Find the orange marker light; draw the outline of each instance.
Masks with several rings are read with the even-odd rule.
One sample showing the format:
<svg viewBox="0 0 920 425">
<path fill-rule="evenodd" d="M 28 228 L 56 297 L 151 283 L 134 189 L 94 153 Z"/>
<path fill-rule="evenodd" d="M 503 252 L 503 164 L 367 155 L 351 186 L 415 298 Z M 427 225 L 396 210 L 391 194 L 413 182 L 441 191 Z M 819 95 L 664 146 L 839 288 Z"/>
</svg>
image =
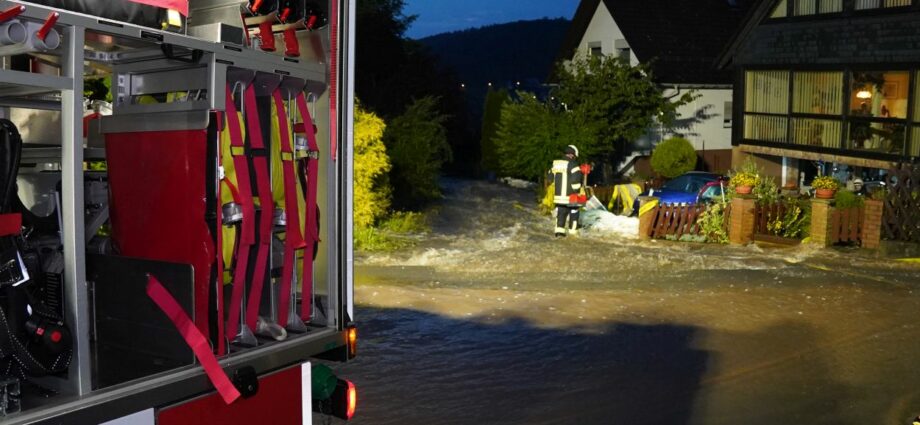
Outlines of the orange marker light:
<svg viewBox="0 0 920 425">
<path fill-rule="evenodd" d="M 347 329 L 347 337 L 348 355 L 349 359 L 356 357 L 357 347 L 357 329 L 352 327 Z"/>
</svg>

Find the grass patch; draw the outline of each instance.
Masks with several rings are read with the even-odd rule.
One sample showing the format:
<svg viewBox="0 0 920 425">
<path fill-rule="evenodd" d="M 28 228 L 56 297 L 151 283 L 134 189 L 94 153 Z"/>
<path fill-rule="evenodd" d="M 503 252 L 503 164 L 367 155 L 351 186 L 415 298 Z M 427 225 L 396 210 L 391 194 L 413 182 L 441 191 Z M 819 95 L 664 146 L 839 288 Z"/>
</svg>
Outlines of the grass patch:
<svg viewBox="0 0 920 425">
<path fill-rule="evenodd" d="M 393 251 L 413 246 L 415 242 L 410 236 L 414 234 L 427 233 L 430 229 L 426 215 L 422 213 L 412 212 L 396 212 L 381 220 L 377 227 L 355 228 L 354 241 L 355 249 L 367 252 Z"/>
</svg>

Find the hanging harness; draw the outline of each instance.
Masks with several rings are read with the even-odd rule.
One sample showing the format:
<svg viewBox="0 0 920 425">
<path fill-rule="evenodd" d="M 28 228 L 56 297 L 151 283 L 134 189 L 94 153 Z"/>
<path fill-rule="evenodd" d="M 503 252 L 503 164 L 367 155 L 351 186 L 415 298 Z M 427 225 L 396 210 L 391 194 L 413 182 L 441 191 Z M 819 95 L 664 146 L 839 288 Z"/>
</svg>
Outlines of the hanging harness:
<svg viewBox="0 0 920 425">
<path fill-rule="evenodd" d="M 244 99 L 246 110 L 245 116 L 248 126 L 250 150 L 255 171 L 259 202 L 261 213 L 259 217 L 259 235 L 255 267 L 246 310 L 246 323 L 250 329 L 255 329 L 258 315 L 272 237 L 272 225 L 274 209 L 266 148 L 262 137 L 261 126 L 259 119 L 254 85 L 250 84 L 244 92 Z"/>
<path fill-rule="evenodd" d="M 284 212 L 286 220 L 282 272 L 280 279 L 280 284 L 278 318 L 278 324 L 285 327 L 288 322 L 293 278 L 295 271 L 295 251 L 306 246 L 301 230 L 298 193 L 294 164 L 295 159 L 289 121 L 281 91 L 277 89 L 272 95 L 276 113 L 279 132 L 278 148 L 282 171 Z"/>
<path fill-rule="evenodd" d="M 320 241 L 317 220 L 317 196 L 319 151 L 312 118 L 308 109 L 304 93 L 299 92 L 295 101 L 302 122 L 294 126 L 295 132 L 305 134 L 308 144 L 306 150 L 298 150 L 298 155 L 301 159 L 301 172 L 305 175 L 307 184 L 306 191 L 306 197 L 304 232 L 304 239 L 306 244 L 302 264 L 302 283 L 301 319 L 308 324 L 312 319 L 313 267 L 313 261 L 316 250 L 316 243 Z M 310 294 L 311 299 L 306 298 Z"/>
<path fill-rule="evenodd" d="M 226 333 L 227 338 L 231 340 L 238 334 L 242 298 L 245 290 L 250 247 L 255 243 L 255 231 L 253 225 L 255 211 L 250 184 L 249 164 L 246 155 L 240 117 L 235 105 L 231 88 L 228 84 L 226 92 L 226 112 L 227 120 L 226 127 L 230 137 L 230 150 L 237 179 L 237 188 L 233 186 L 228 179 L 224 179 L 241 210 L 240 233 L 238 238 L 234 264 L 233 283 Z"/>
</svg>

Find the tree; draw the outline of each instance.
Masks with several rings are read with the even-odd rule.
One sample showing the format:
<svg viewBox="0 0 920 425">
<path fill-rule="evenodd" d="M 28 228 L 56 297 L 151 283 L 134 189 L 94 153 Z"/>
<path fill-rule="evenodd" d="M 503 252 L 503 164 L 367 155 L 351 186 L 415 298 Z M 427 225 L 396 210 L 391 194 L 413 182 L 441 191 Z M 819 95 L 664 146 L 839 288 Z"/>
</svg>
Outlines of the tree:
<svg viewBox="0 0 920 425">
<path fill-rule="evenodd" d="M 366 111 L 356 103 L 355 110 L 354 137 L 354 153 L 355 157 L 354 172 L 354 223 L 357 228 L 367 228 L 374 224 L 377 219 L 385 215 L 390 206 L 390 190 L 386 181 L 386 173 L 390 170 L 391 166 L 383 141 L 383 137 L 386 126 L 383 120 L 372 113 Z"/>
<path fill-rule="evenodd" d="M 404 113 L 414 100 L 430 96 L 438 98 L 437 107 L 439 114 L 446 117 L 442 124 L 447 132 L 447 140 L 456 155 L 456 169 L 464 172 L 478 164 L 479 141 L 469 136 L 471 132 L 467 118 L 466 102 L 459 82 L 452 73 L 443 68 L 429 49 L 417 41 L 405 38 L 405 32 L 417 17 L 404 14 L 405 0 L 359 0 L 357 4 L 356 77 L 356 94 L 362 101 L 364 106 L 389 122 Z"/>
<path fill-rule="evenodd" d="M 556 74 L 558 85 L 552 93 L 565 108 L 593 125 L 597 130 L 597 136 L 600 140 L 599 148 L 595 153 L 597 159 L 615 160 L 629 154 L 628 149 L 629 144 L 642 136 L 657 120 L 669 127 L 676 117 L 677 108 L 692 101 L 697 95 L 693 92 L 687 92 L 674 101 L 665 97 L 660 86 L 654 82 L 650 67 L 646 65 L 631 66 L 621 58 L 601 56 L 577 57 L 569 63 L 558 64 Z"/>
<path fill-rule="evenodd" d="M 527 179 L 533 181 L 538 180 L 544 176 L 550 167 L 552 160 L 560 158 L 566 146 L 572 143 L 578 147 L 582 157 L 589 157 L 595 154 L 600 148 L 597 143 L 598 139 L 593 125 L 584 121 L 580 115 L 559 110 L 550 104 L 539 100 L 532 93 L 518 92 L 516 101 L 506 102 L 502 107 L 501 115 L 495 140 L 500 172 L 505 175 Z"/>
<path fill-rule="evenodd" d="M 658 144 L 655 148 L 651 156 L 651 163 L 653 170 L 662 176 L 668 178 L 673 178 L 695 169 L 697 161 L 697 156 L 696 151 L 692 144 L 686 139 L 679 137 L 672 137 Z"/>
<path fill-rule="evenodd" d="M 504 90 L 496 90 L 488 89 L 484 103 L 480 146 L 482 157 L 481 163 L 484 171 L 493 172 L 497 172 L 499 168 L 498 152 L 496 146 L 496 142 L 502 108 L 505 102 L 509 100 L 508 92 Z"/>
<path fill-rule="evenodd" d="M 438 98 L 426 97 L 412 103 L 403 115 L 392 119 L 384 135 L 384 142 L 393 164 L 390 174 L 390 181 L 394 189 L 394 204 L 397 208 L 408 209 L 417 208 L 426 202 L 440 197 L 440 190 L 437 183 L 442 164 L 451 159 L 451 152 L 444 125 L 447 117 L 438 112 Z"/>
</svg>

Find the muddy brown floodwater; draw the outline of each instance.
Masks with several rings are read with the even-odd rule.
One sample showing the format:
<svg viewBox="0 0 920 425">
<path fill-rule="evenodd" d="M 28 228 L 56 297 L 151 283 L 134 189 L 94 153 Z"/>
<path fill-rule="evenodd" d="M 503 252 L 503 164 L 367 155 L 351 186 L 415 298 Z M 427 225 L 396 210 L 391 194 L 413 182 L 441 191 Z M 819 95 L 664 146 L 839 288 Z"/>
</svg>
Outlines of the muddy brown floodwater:
<svg viewBox="0 0 920 425">
<path fill-rule="evenodd" d="M 357 383 L 360 400 L 355 424 L 894 424 L 908 424 L 920 411 L 920 368 L 916 367 L 920 347 L 920 267 L 855 250 L 822 250 L 810 247 L 736 247 L 667 242 L 642 242 L 615 232 L 587 229 L 580 238 L 552 239 L 550 219 L 535 212 L 532 193 L 482 182 L 448 181 L 445 200 L 437 207 L 432 234 L 421 237 L 413 248 L 386 254 L 359 254 L 356 266 L 360 357 L 337 371 Z"/>
</svg>

